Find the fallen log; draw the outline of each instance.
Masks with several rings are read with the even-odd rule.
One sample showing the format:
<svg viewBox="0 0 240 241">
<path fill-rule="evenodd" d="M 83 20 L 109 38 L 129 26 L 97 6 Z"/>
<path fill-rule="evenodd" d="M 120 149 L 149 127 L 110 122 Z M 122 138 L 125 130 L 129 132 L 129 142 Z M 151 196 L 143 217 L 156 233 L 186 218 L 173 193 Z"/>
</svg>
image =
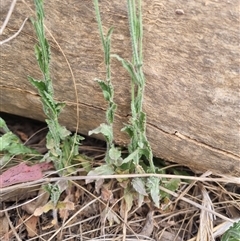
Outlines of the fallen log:
<svg viewBox="0 0 240 241">
<path fill-rule="evenodd" d="M 184 0 L 160 1 L 143 0 L 144 47 L 144 71 L 147 81 L 144 100 L 144 109 L 147 114 L 147 133 L 153 149 L 155 156 L 185 165 L 197 171 L 211 170 L 215 173 L 229 174 L 236 176 L 240 174 L 240 137 L 239 129 L 240 125 L 239 64 L 239 4 L 237 0 L 216 2 L 198 0 L 186 3 Z M 66 107 L 61 115 L 61 122 L 73 131 L 78 125 L 78 131 L 84 135 L 105 121 L 106 103 L 103 98 L 101 91 L 94 78 L 104 79 L 105 74 L 103 60 L 103 54 L 92 2 L 87 0 L 77 1 L 45 1 L 46 25 L 52 53 L 52 74 L 56 99 L 66 102 Z M 0 46 L 1 55 L 0 62 L 1 73 L 0 78 L 0 111 L 19 115 L 41 120 L 45 119 L 38 94 L 27 80 L 28 75 L 41 79 L 33 50 L 33 46 L 37 41 L 30 21 L 28 21 L 21 32 L 15 39 Z M 127 59 L 131 59 L 131 46 L 128 28 L 126 1 L 114 1 L 101 0 L 100 5 L 105 33 L 112 25 L 114 29 L 112 40 L 112 52 L 117 54 Z M 112 76 L 115 89 L 115 101 L 118 105 L 114 127 L 116 144 L 124 145 L 128 144 L 128 137 L 120 131 L 129 118 L 130 114 L 130 80 L 128 75 L 117 60 L 112 61 Z M 32 1 L 28 0 L 17 3 L 9 23 L 0 40 L 7 38 L 17 31 L 25 18 L 34 15 Z M 11 1 L 1 0 L 0 16 L 2 22 L 6 15 Z M 73 72 L 72 76 L 67 60 Z"/>
</svg>

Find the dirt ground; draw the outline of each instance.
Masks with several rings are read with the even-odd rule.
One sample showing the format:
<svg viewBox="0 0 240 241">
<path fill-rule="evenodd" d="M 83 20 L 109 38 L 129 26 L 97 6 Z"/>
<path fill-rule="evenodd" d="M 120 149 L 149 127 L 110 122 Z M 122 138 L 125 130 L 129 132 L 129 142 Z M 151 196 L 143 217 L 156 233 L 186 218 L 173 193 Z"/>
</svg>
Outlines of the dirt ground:
<svg viewBox="0 0 240 241">
<path fill-rule="evenodd" d="M 167 174 L 187 174 L 186 179 L 182 179 L 175 194 L 162 195 L 160 208 L 155 207 L 149 198 L 145 197 L 140 207 L 137 198 L 133 200 L 133 205 L 129 211 L 124 196 L 124 187 L 126 180 L 107 179 L 102 183 L 88 183 L 83 179 L 86 174 L 84 163 L 93 167 L 104 164 L 105 142 L 87 137 L 79 148 L 82 156 L 75 162 L 73 179 L 68 182 L 68 188 L 60 195 L 60 201 L 57 206 L 51 206 L 50 198 L 44 187 L 50 182 L 50 178 L 58 176 L 54 170 L 46 171 L 41 182 L 32 182 L 20 183 L 10 186 L 1 188 L 0 195 L 0 240 L 26 240 L 30 241 L 37 240 L 135 240 L 178 241 L 182 240 L 195 241 L 220 240 L 221 235 L 228 226 L 230 221 L 240 218 L 240 184 L 228 181 L 225 177 L 214 176 L 208 173 L 202 174 L 195 174 L 190 169 L 161 160 L 162 166 Z M 0 117 L 4 119 L 12 132 L 19 136 L 23 143 L 39 151 L 42 155 L 47 152 L 45 140 L 47 129 L 45 123 L 3 113 L 0 113 Z M 25 159 L 21 156 L 17 156 L 5 165 L 1 165 L 1 175 L 11 167 L 23 162 L 30 164 L 32 159 Z M 209 177 L 213 181 L 203 181 L 202 177 Z M 197 179 L 187 180 L 187 176 L 195 177 Z M 162 183 L 166 183 L 171 179 L 165 178 Z"/>
</svg>

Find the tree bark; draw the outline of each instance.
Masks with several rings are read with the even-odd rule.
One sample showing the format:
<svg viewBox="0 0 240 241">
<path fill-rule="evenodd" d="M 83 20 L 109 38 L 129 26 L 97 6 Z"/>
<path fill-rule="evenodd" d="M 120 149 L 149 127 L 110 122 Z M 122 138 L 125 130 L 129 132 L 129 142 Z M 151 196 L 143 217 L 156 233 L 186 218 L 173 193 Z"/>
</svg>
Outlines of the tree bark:
<svg viewBox="0 0 240 241">
<path fill-rule="evenodd" d="M 227 174 L 236 176 L 240 174 L 240 124 L 239 65 L 239 0 L 217 1 L 205 0 L 187 1 L 183 0 L 161 1 L 143 0 L 143 14 L 144 36 L 143 48 L 144 58 L 144 71 L 147 82 L 144 98 L 144 110 L 147 114 L 147 134 L 155 156 L 185 165 L 197 171 L 211 170 L 215 173 Z M 106 103 L 95 78 L 104 79 L 105 73 L 102 49 L 92 1 L 86 0 L 76 1 L 70 0 L 56 1 L 45 1 L 46 29 L 51 46 L 52 57 L 51 68 L 56 100 L 67 102 L 60 119 L 62 124 L 74 131 L 77 126 L 80 133 L 85 134 L 105 121 Z M 19 115 L 41 120 L 45 119 L 37 92 L 26 79 L 28 75 L 38 79 L 41 78 L 35 57 L 33 47 L 37 40 L 31 23 L 29 20 L 18 37 L 0 47 L 0 94 L 0 111 Z M 112 40 L 112 52 L 131 61 L 131 45 L 128 26 L 126 1 L 102 0 L 100 5 L 105 34 L 112 25 L 114 29 Z M 119 62 L 112 58 L 112 78 L 115 91 L 115 101 L 118 105 L 114 126 L 115 142 L 121 145 L 128 145 L 128 136 L 120 131 L 130 117 L 130 78 Z M 10 36 L 16 32 L 25 18 L 34 16 L 34 7 L 30 0 L 18 2 L 1 40 Z M 10 0 L 0 0 L 0 17 L 3 22 L 10 5 Z M 72 77 L 69 65 L 73 73 Z"/>
</svg>

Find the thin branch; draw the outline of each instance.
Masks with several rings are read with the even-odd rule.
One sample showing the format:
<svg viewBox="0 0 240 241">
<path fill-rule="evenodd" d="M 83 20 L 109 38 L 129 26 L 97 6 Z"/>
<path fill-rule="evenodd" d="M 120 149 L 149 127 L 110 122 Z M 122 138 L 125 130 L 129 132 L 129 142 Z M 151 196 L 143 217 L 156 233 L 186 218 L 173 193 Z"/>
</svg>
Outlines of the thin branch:
<svg viewBox="0 0 240 241">
<path fill-rule="evenodd" d="M 8 38 L 2 41 L 0 41 L 0 45 L 1 45 L 9 41 L 18 36 L 19 32 L 20 33 L 24 26 L 26 21 L 29 19 L 27 17 L 22 24 L 20 28 L 15 34 Z"/>
<path fill-rule="evenodd" d="M 15 237 L 18 241 L 22 241 L 17 232 L 10 219 L 7 211 L 4 211 L 4 213 L 8 221 L 9 226 L 10 226 L 13 233 L 14 233 Z"/>
<path fill-rule="evenodd" d="M 7 25 L 13 11 L 16 3 L 17 1 L 18 0 L 13 0 L 13 2 L 12 2 L 6 18 L 0 30 L 0 34 L 1 36 L 6 26 Z"/>
<path fill-rule="evenodd" d="M 17 0 L 13 0 L 10 7 L 6 17 L 2 26 L 1 27 L 0 31 L 0 35 L 2 35 L 4 30 L 6 27 L 10 19 L 12 13 L 15 7 Z M 27 21 L 28 18 L 26 18 L 22 24 L 20 28 L 15 34 L 8 38 L 2 41 L 0 41 L 0 45 L 4 45 L 2 44 L 6 43 L 16 37 L 20 33 L 24 26 L 26 21 Z"/>
</svg>

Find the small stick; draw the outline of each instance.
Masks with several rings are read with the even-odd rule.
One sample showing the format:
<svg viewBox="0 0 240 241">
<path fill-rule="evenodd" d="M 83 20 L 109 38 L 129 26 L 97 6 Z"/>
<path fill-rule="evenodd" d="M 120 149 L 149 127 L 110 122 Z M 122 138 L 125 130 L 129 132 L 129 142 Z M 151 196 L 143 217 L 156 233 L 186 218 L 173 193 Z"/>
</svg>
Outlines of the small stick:
<svg viewBox="0 0 240 241">
<path fill-rule="evenodd" d="M 18 36 L 19 32 L 20 33 L 24 26 L 26 21 L 29 19 L 27 18 L 26 18 L 20 28 L 15 34 L 8 38 L 2 41 L 0 41 L 0 45 L 2 45 L 7 42 Z"/>
<path fill-rule="evenodd" d="M 15 6 L 17 0 L 13 0 L 13 2 L 12 2 L 6 18 L 0 30 L 0 34 L 1 36 L 10 18 Z"/>
<path fill-rule="evenodd" d="M 17 0 L 13 0 L 10 7 L 6 17 L 2 26 L 0 30 L 0 35 L 2 35 L 4 30 L 6 27 L 8 23 L 12 13 L 15 7 Z M 0 45 L 2 45 L 7 42 L 11 40 L 16 37 L 20 33 L 24 26 L 26 21 L 27 21 L 28 18 L 26 18 L 22 24 L 19 30 L 12 36 L 2 41 L 0 41 Z"/>
</svg>

